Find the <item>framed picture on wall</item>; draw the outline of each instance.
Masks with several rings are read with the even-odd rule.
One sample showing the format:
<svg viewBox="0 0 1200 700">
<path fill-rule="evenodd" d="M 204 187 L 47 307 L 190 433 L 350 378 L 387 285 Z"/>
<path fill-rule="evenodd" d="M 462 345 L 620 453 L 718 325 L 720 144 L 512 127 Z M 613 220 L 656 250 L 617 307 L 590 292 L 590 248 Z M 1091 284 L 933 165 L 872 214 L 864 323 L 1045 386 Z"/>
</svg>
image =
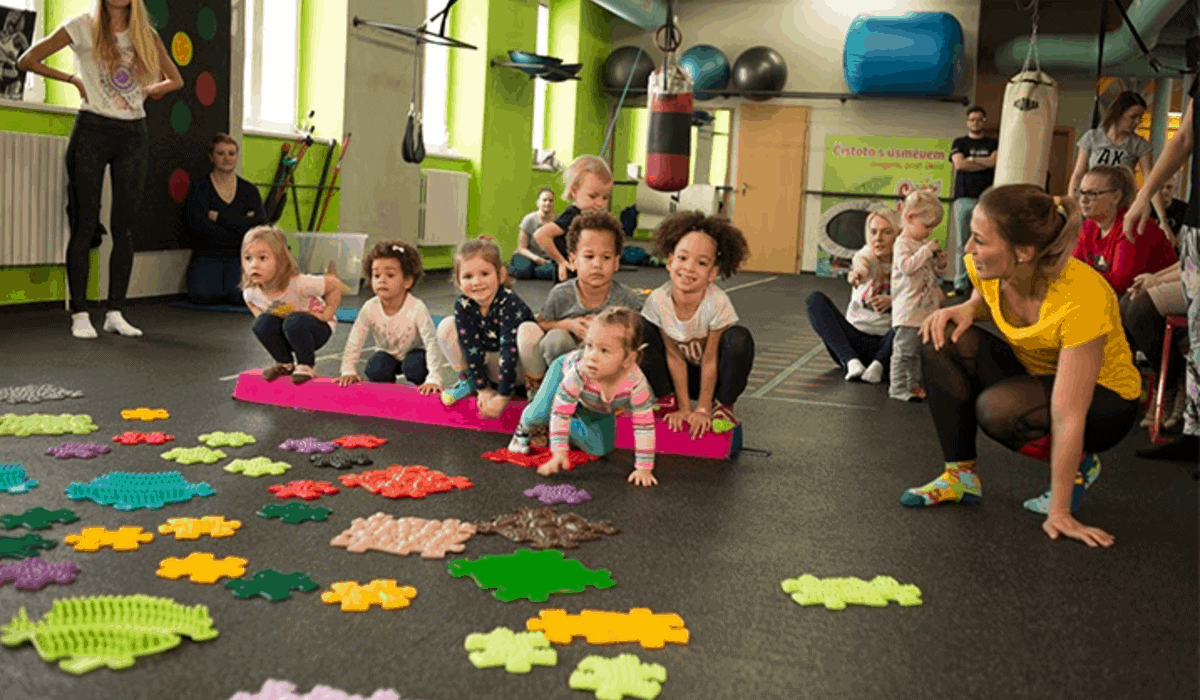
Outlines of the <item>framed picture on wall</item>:
<svg viewBox="0 0 1200 700">
<path fill-rule="evenodd" d="M 26 72 L 17 69 L 17 61 L 20 56 L 32 43 L 36 15 L 35 11 L 0 6 L 0 97 L 13 100 L 23 100 Z"/>
</svg>

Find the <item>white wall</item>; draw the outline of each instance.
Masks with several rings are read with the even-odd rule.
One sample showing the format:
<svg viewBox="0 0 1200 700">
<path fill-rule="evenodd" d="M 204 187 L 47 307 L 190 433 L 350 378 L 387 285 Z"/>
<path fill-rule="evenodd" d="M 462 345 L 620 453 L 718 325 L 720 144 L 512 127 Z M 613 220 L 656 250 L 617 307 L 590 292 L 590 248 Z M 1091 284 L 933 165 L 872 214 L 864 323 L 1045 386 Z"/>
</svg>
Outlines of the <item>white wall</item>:
<svg viewBox="0 0 1200 700">
<path fill-rule="evenodd" d="M 687 0 L 678 5 L 678 23 L 683 33 L 683 50 L 697 43 L 712 44 L 725 52 L 731 63 L 747 48 L 760 45 L 773 47 L 783 55 L 788 67 L 788 80 L 783 91 L 847 93 L 843 70 L 843 39 L 853 18 L 860 12 L 898 16 L 908 11 L 945 11 L 955 16 L 963 27 L 966 59 L 963 76 L 954 94 L 974 98 L 980 11 L 980 0 L 741 0 L 733 3 L 722 0 Z M 952 138 L 965 134 L 965 108 L 956 104 L 927 100 L 863 100 L 859 101 L 774 99 L 770 103 L 806 105 L 812 108 L 807 190 L 819 190 L 824 166 L 824 147 L 826 135 L 864 135 L 881 134 L 929 138 Z M 804 272 L 816 269 L 817 237 L 820 197 L 807 196 L 801 264 Z M 644 33 L 627 23 L 616 22 L 613 31 L 613 47 L 629 45 L 651 46 Z M 737 107 L 741 100 L 712 100 L 700 105 Z M 731 162 L 731 182 L 736 183 L 736 151 Z M 735 114 L 732 130 L 734 145 L 739 125 Z M 655 62 L 661 65 L 661 54 L 654 49 Z"/>
</svg>

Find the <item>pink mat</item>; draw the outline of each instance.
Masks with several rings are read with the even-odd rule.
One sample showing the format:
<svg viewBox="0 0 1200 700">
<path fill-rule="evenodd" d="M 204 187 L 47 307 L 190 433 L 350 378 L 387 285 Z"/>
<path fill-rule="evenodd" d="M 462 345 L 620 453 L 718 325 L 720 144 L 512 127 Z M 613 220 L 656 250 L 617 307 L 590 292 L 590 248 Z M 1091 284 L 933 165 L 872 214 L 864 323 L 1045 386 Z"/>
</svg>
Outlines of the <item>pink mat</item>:
<svg viewBox="0 0 1200 700">
<path fill-rule="evenodd" d="M 261 378 L 261 370 L 250 370 L 239 374 L 233 395 L 235 399 L 256 403 L 372 417 L 506 434 L 511 434 L 516 428 L 527 401 L 513 399 L 498 419 L 485 419 L 478 416 L 475 397 L 471 396 L 450 407 L 443 406 L 438 395 L 422 396 L 413 385 L 363 382 L 340 388 L 332 378 L 317 378 L 297 387 L 285 378 L 268 383 Z M 662 420 L 656 420 L 656 449 L 657 453 L 718 459 L 729 458 L 734 434 L 709 434 L 698 440 L 692 440 L 683 432 L 672 431 Z M 617 448 L 632 450 L 634 446 L 632 422 L 629 416 L 623 415 L 617 418 L 615 442 Z"/>
</svg>

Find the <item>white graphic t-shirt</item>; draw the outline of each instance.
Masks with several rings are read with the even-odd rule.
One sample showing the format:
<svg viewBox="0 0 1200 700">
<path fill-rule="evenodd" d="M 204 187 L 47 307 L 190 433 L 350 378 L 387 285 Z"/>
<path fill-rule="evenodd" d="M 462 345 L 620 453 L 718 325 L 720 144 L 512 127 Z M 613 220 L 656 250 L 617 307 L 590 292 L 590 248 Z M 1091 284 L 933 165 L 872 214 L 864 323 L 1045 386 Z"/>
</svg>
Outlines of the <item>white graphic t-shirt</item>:
<svg viewBox="0 0 1200 700">
<path fill-rule="evenodd" d="M 297 275 L 292 277 L 284 291 L 276 297 L 269 296 L 258 286 L 243 289 L 243 297 L 245 301 L 268 313 L 283 317 L 296 311 L 319 315 L 325 308 L 324 296 L 325 280 L 324 275 Z M 336 329 L 336 318 L 328 321 L 331 329 Z"/>
<path fill-rule="evenodd" d="M 697 310 L 690 319 L 683 321 L 678 318 L 671 296 L 671 283 L 667 282 L 649 295 L 642 308 L 642 316 L 659 327 L 674 344 L 686 361 L 693 365 L 701 365 L 708 334 L 712 331 L 729 327 L 738 321 L 738 316 L 727 294 L 715 285 L 710 284 Z"/>
<path fill-rule="evenodd" d="M 114 71 L 98 64 L 93 52 L 91 15 L 84 14 L 73 17 L 63 24 L 71 40 L 71 48 L 75 55 L 76 70 L 82 81 L 87 94 L 87 100 L 81 103 L 79 109 L 115 119 L 128 120 L 140 119 L 146 117 L 143 105 L 145 97 L 134 69 L 132 44 L 128 31 L 114 34 L 120 56 L 120 60 Z"/>
</svg>

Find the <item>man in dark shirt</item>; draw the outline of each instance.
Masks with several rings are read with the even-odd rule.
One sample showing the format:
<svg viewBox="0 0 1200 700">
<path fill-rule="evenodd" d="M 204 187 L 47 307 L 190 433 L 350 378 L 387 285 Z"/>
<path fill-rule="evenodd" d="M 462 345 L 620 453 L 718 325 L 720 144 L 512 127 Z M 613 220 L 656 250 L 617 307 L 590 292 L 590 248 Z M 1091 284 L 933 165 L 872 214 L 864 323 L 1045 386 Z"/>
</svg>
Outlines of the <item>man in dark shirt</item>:
<svg viewBox="0 0 1200 700">
<path fill-rule="evenodd" d="M 967 121 L 968 135 L 953 140 L 950 156 L 954 171 L 951 212 L 951 222 L 953 229 L 949 233 L 957 243 L 954 258 L 955 277 L 954 281 L 955 295 L 963 295 L 969 291 L 969 279 L 962 260 L 963 250 L 970 236 L 970 221 L 974 207 L 979 197 L 993 182 L 998 140 L 984 135 L 986 111 L 977 105 L 967 109 Z"/>
</svg>

